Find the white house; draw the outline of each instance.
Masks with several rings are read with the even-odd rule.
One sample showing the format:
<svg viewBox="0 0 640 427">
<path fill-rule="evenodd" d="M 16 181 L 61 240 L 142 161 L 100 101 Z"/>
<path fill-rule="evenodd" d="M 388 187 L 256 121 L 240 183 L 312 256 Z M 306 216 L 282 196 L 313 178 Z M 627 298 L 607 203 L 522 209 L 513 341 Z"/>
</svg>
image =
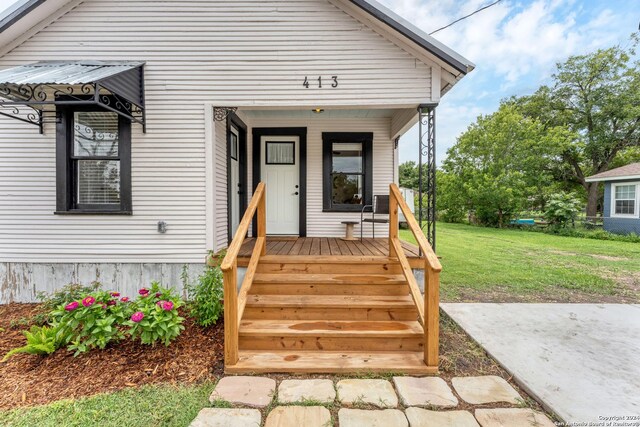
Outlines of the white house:
<svg viewBox="0 0 640 427">
<path fill-rule="evenodd" d="M 179 287 L 182 266 L 187 264 L 192 274 L 200 269 L 208 251 L 226 248 L 259 181 L 266 183 L 267 234 L 308 237 L 336 237 L 344 235 L 344 220 L 359 221 L 363 204 L 370 204 L 374 195 L 389 193 L 389 184 L 398 181 L 397 139 L 417 122 L 419 106 L 433 110 L 442 96 L 474 67 L 472 63 L 373 0 L 167 0 L 25 0 L 0 18 L 0 302 L 33 301 L 38 290 L 48 290 L 72 282 L 100 281 L 106 286 L 126 292 L 154 279 Z M 376 229 L 382 237 L 387 230 L 383 224 Z"/>
</svg>

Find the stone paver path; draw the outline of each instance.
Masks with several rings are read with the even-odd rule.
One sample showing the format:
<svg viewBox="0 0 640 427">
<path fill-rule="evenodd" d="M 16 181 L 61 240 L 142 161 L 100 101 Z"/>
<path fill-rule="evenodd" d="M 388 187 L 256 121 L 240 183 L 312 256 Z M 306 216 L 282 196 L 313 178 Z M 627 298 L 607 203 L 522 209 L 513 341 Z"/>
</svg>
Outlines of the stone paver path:
<svg viewBox="0 0 640 427">
<path fill-rule="evenodd" d="M 544 414 L 529 409 L 507 408 L 502 409 L 476 409 L 475 414 L 476 418 L 482 427 L 501 427 L 506 426 L 529 427 L 555 427 L 555 424 L 548 419 Z"/>
<path fill-rule="evenodd" d="M 214 405 L 225 406 L 231 404 L 234 408 L 206 408 L 201 410 L 189 427 L 217 427 L 221 426 L 246 427 L 326 427 L 338 423 L 342 427 L 548 427 L 555 426 L 544 413 L 517 407 L 521 402 L 521 397 L 504 379 L 494 376 L 453 378 L 450 385 L 440 377 L 393 377 L 393 382 L 383 379 L 345 379 L 335 382 L 330 379 L 286 379 L 277 384 L 275 380 L 267 377 L 231 376 L 220 379 L 209 399 Z M 498 409 L 474 408 L 468 405 L 482 405 L 486 402 L 501 402 Z M 453 389 L 463 401 L 459 401 L 454 393 Z"/>
<path fill-rule="evenodd" d="M 308 401 L 313 401 L 325 403 L 330 403 L 334 401 L 336 397 L 336 393 L 333 382 L 328 379 L 310 379 L 308 380 L 283 380 L 278 388 L 278 402 L 283 403 L 290 403 Z"/>
<path fill-rule="evenodd" d="M 514 404 L 522 403 L 523 399 L 511 385 L 507 381 L 500 377 L 496 376 L 482 376 L 478 377 L 461 377 L 452 379 L 452 383 L 459 396 L 466 402 L 472 404 L 480 404 L 504 402 Z"/>
<path fill-rule="evenodd" d="M 269 414 L 264 427 L 291 427 L 295 426 L 316 427 L 327 427 L 331 425 L 331 414 L 327 408 L 320 406 L 280 406 L 273 409 Z"/>
<path fill-rule="evenodd" d="M 230 408 L 205 408 L 200 411 L 196 418 L 190 425 L 190 427 L 226 427 L 230 426 L 239 427 L 256 427 L 261 425 L 262 418 L 260 411 L 256 409 Z"/>
<path fill-rule="evenodd" d="M 446 408 L 455 407 L 458 405 L 458 400 L 453 394 L 449 387 L 443 379 L 436 377 L 414 378 L 416 377 L 394 377 L 393 380 L 403 405 L 408 406 L 434 406 Z"/>
<path fill-rule="evenodd" d="M 252 407 L 261 408 L 266 407 L 272 400 L 275 393 L 276 383 L 274 379 L 263 377 L 239 376 L 223 377 L 218 383 L 210 397 L 210 401 L 213 402 L 220 400 L 235 404 L 244 405 Z"/>
<path fill-rule="evenodd" d="M 339 422 L 341 427 L 408 427 L 408 421 L 402 411 L 396 409 L 374 410 L 365 410 L 342 408 L 338 414 Z"/>
<path fill-rule="evenodd" d="M 370 404 L 382 408 L 395 408 L 398 404 L 398 398 L 390 382 L 385 380 L 377 379 L 348 379 L 337 382 L 337 390 L 338 398 L 343 405 L 349 406 L 353 405 Z"/>
<path fill-rule="evenodd" d="M 480 427 L 473 415 L 467 411 L 435 411 L 423 409 L 421 408 L 411 407 L 406 409 L 406 414 L 410 427 Z"/>
</svg>

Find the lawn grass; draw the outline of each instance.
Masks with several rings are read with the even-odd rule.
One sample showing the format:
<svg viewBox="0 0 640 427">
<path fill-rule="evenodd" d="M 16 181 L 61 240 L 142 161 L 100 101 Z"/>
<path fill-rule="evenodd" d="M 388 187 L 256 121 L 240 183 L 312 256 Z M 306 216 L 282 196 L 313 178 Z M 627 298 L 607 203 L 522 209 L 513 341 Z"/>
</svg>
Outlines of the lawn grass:
<svg viewBox="0 0 640 427">
<path fill-rule="evenodd" d="M 554 295 L 593 295 L 593 302 L 604 296 L 618 296 L 630 301 L 640 301 L 640 244 L 624 242 L 568 237 L 510 229 L 497 229 L 458 224 L 437 223 L 437 253 L 442 257 L 441 294 L 444 301 L 476 300 L 483 301 L 492 300 L 491 296 L 498 292 L 501 296 L 498 300 L 508 300 L 508 295 L 518 296 L 519 302 L 529 296 L 535 300 L 539 297 L 549 301 L 555 300 Z M 410 242 L 415 242 L 409 230 L 401 230 L 401 238 Z M 587 302 L 578 297 L 575 302 Z"/>
<path fill-rule="evenodd" d="M 213 383 L 207 382 L 202 384 L 188 386 L 154 385 L 128 389 L 110 394 L 102 394 L 77 400 L 62 400 L 46 405 L 9 411 L 0 411 L 0 425 L 16 427 L 74 427 L 78 426 L 125 427 L 189 426 L 201 408 L 209 406 L 208 397 L 214 387 Z"/>
</svg>

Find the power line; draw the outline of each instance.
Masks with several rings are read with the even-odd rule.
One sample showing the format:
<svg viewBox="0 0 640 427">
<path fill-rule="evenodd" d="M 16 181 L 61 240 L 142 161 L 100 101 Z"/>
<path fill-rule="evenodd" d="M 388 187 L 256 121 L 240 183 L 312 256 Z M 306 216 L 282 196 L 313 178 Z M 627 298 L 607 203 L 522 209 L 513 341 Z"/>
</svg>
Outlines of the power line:
<svg viewBox="0 0 640 427">
<path fill-rule="evenodd" d="M 476 14 L 497 4 L 503 0 L 496 0 L 496 1 L 481 8 L 473 12 L 454 21 L 445 26 L 442 27 L 428 34 L 432 35 L 455 24 Z"/>
</svg>

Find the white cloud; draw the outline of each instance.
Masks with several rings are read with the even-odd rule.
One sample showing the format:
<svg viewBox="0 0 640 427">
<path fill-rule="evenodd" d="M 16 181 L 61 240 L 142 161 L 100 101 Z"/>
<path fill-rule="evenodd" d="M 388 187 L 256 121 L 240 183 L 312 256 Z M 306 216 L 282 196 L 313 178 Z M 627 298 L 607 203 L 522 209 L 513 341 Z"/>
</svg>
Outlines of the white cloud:
<svg viewBox="0 0 640 427">
<path fill-rule="evenodd" d="M 498 4 L 433 35 L 475 63 L 477 68 L 444 97 L 438 109 L 438 159 L 443 160 L 447 148 L 454 144 L 456 138 L 480 114 L 490 113 L 496 109 L 501 98 L 531 93 L 548 81 L 556 63 L 572 55 L 592 51 L 597 48 L 609 46 L 625 40 L 635 28 L 624 27 L 628 20 L 624 10 L 611 11 L 614 5 L 577 2 L 573 0 L 534 0 L 528 1 L 504 0 Z M 485 5 L 491 0 L 382 0 L 388 7 L 426 31 L 432 31 Z M 413 129 L 400 141 L 401 161 L 417 158 L 417 130 Z"/>
</svg>

